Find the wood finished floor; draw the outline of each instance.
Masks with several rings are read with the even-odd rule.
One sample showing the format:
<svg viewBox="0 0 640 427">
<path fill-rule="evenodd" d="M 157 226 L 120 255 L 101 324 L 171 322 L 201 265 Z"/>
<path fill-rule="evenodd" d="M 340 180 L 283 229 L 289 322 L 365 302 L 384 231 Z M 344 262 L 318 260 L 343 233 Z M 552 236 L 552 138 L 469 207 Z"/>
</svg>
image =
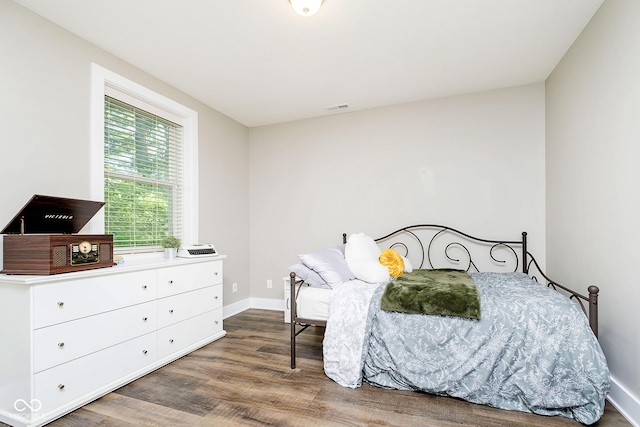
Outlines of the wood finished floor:
<svg viewBox="0 0 640 427">
<path fill-rule="evenodd" d="M 50 427 L 121 426 L 258 426 L 262 425 L 287 426 L 421 426 L 444 427 L 461 426 L 532 427 L 581 426 L 576 421 L 562 417 L 548 417 L 491 408 L 454 399 L 413 392 L 380 389 L 365 384 L 359 389 L 344 388 L 324 376 L 322 362 L 322 328 L 310 328 L 299 336 L 297 369 L 291 371 L 289 357 L 289 326 L 283 323 L 283 312 L 250 309 L 224 321 L 227 336 L 99 399 L 51 423 Z M 607 402 L 605 413 L 596 426 L 618 427 L 631 425 Z"/>
</svg>

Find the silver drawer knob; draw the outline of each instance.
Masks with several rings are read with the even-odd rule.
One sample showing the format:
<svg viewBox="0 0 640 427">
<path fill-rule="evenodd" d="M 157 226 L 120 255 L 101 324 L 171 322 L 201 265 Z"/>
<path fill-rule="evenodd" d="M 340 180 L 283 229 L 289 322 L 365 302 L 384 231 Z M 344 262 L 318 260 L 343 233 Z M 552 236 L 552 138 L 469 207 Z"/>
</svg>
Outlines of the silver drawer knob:
<svg viewBox="0 0 640 427">
<path fill-rule="evenodd" d="M 220 322 L 216 320 L 215 323 L 216 325 Z"/>
<path fill-rule="evenodd" d="M 175 341 L 173 339 L 169 339 L 169 342 L 172 343 Z"/>
<path fill-rule="evenodd" d="M 62 390 L 65 388 L 65 385 L 63 384 L 59 384 L 58 387 L 61 391 Z"/>
<path fill-rule="evenodd" d="M 217 276 L 218 274 L 218 272 L 214 272 L 214 275 Z"/>
<path fill-rule="evenodd" d="M 169 284 L 173 284 L 173 280 L 169 280 L 168 282 Z"/>
<path fill-rule="evenodd" d="M 64 342 L 60 342 L 59 344 L 58 342 L 58 346 L 61 348 L 64 347 L 65 343 L 64 345 Z"/>
<path fill-rule="evenodd" d="M 214 298 L 215 299 L 217 300 L 218 298 L 217 294 Z"/>
<path fill-rule="evenodd" d="M 143 350 L 143 354 L 147 354 L 147 350 Z"/>
<path fill-rule="evenodd" d="M 175 310 L 171 309 L 170 308 L 169 313 L 173 313 L 174 311 Z"/>
<path fill-rule="evenodd" d="M 143 317 L 142 319 L 143 321 L 147 321 L 149 319 L 147 317 Z"/>
<path fill-rule="evenodd" d="M 142 285 L 143 290 L 144 289 L 147 289 L 147 285 Z"/>
<path fill-rule="evenodd" d="M 64 302 L 63 301 L 60 301 L 56 304 L 60 307 L 63 307 L 64 306 Z"/>
</svg>

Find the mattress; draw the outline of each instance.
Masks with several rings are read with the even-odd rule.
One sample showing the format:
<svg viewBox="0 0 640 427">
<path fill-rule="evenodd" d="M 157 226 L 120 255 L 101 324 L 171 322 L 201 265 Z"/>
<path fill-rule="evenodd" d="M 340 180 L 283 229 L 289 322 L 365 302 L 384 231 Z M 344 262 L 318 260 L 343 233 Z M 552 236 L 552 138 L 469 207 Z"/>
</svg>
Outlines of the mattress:
<svg viewBox="0 0 640 427">
<path fill-rule="evenodd" d="M 296 300 L 297 306 L 297 314 L 300 318 L 319 320 L 328 320 L 329 304 L 329 298 L 332 291 L 331 289 L 312 287 L 305 284 L 300 287 Z"/>
</svg>

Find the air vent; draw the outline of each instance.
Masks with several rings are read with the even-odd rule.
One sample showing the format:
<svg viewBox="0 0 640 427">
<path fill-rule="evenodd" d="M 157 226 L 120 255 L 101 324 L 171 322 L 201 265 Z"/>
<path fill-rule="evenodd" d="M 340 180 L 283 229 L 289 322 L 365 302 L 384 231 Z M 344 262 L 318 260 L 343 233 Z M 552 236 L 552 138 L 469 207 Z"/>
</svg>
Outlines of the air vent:
<svg viewBox="0 0 640 427">
<path fill-rule="evenodd" d="M 345 103 L 346 104 L 341 104 L 325 107 L 326 110 L 329 111 L 348 110 L 349 109 L 349 105 Z"/>
</svg>

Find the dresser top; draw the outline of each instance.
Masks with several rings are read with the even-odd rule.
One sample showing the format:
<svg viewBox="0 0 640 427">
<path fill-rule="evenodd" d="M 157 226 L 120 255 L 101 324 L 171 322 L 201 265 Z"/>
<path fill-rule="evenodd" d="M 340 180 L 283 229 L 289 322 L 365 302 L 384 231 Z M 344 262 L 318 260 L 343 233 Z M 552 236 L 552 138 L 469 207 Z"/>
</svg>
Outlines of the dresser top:
<svg viewBox="0 0 640 427">
<path fill-rule="evenodd" d="M 50 275 L 12 275 L 0 274 L 0 286 L 3 284 L 22 284 L 26 285 L 52 283 L 82 278 L 102 276 L 130 272 L 152 269 L 164 268 L 176 266 L 207 262 L 212 262 L 225 259 L 226 255 L 219 255 L 199 258 L 180 258 L 166 259 L 162 255 L 154 256 L 128 255 L 123 255 L 124 263 L 109 267 L 73 272 Z"/>
</svg>

